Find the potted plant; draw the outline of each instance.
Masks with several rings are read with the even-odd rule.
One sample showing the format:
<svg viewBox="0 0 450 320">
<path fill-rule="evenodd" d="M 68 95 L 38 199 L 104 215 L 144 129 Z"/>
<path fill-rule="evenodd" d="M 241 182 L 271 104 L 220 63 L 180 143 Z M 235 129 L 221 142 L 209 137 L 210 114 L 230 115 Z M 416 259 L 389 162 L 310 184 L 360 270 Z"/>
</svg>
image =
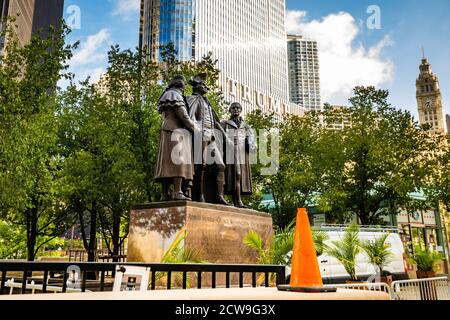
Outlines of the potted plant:
<svg viewBox="0 0 450 320">
<path fill-rule="evenodd" d="M 359 281 L 356 275 L 356 259 L 357 255 L 361 253 L 361 244 L 359 238 L 359 226 L 355 225 L 351 225 L 346 231 L 342 240 L 340 241 L 333 241 L 329 247 L 325 248 L 325 253 L 337 259 L 344 267 L 346 271 L 349 275 L 351 279 L 346 283 L 354 283 Z"/>
<path fill-rule="evenodd" d="M 393 254 L 390 252 L 389 247 L 385 242 L 389 234 L 385 234 L 372 242 L 367 240 L 367 241 L 362 242 L 361 247 L 367 256 L 370 264 L 378 268 L 379 272 L 381 276 L 381 282 L 384 282 L 390 285 L 392 282 L 392 275 L 387 275 L 384 270 L 384 267 L 392 261 Z"/>
<path fill-rule="evenodd" d="M 414 254 L 411 258 L 412 262 L 416 264 L 417 268 L 417 276 L 419 279 L 426 278 L 431 278 L 436 275 L 435 271 L 436 265 L 440 262 L 442 258 L 441 254 L 435 251 L 427 249 L 424 250 L 420 248 L 416 248 Z"/>
<path fill-rule="evenodd" d="M 256 232 L 252 230 L 244 237 L 243 244 L 257 251 L 259 264 L 270 264 L 290 266 L 291 264 L 295 228 L 294 221 L 283 229 L 279 228 L 275 229 L 275 233 L 266 249 L 260 235 Z M 325 243 L 329 238 L 328 234 L 324 231 L 314 230 L 312 234 L 317 256 L 321 255 L 327 247 Z M 287 280 L 289 282 L 290 275 L 288 275 Z M 273 278 L 274 281 L 275 274 L 272 274 Z"/>
<path fill-rule="evenodd" d="M 421 279 L 432 278 L 436 275 L 435 271 L 436 265 L 440 262 L 442 258 L 441 254 L 435 251 L 431 250 L 427 248 L 424 250 L 421 248 L 415 248 L 414 255 L 410 258 L 412 262 L 416 264 L 417 268 L 416 275 L 417 273 L 417 278 Z M 437 290 L 435 282 L 420 282 L 419 287 L 421 298 L 421 300 L 437 300 L 438 298 Z"/>
<path fill-rule="evenodd" d="M 243 243 L 248 247 L 255 250 L 257 254 L 258 262 L 262 264 L 289 265 L 292 252 L 294 237 L 294 232 L 295 228 L 293 222 L 283 229 L 279 228 L 275 230 L 275 233 L 269 243 L 265 244 L 260 235 L 254 230 L 249 231 L 243 240 Z M 258 279 L 258 283 L 263 283 L 264 279 L 263 273 Z M 271 281 L 275 284 L 275 274 L 271 274 Z"/>
<path fill-rule="evenodd" d="M 161 263 L 184 264 L 203 264 L 208 262 L 202 259 L 202 255 L 203 255 L 201 250 L 191 249 L 185 247 L 185 240 L 187 236 L 187 232 L 186 227 L 183 227 L 177 234 L 174 240 L 170 246 L 161 259 Z M 164 287 L 167 283 L 167 272 L 157 272 L 156 275 L 157 286 Z M 183 283 L 182 274 L 177 272 L 173 274 L 172 283 L 177 287 L 181 287 Z M 188 273 L 186 280 L 186 287 L 191 289 L 191 277 Z"/>
<path fill-rule="evenodd" d="M 329 241 L 329 236 L 326 231 L 318 230 L 314 230 L 312 231 L 314 244 L 315 245 L 316 253 L 317 256 L 321 256 L 325 251 L 328 247 L 326 243 L 325 243 L 328 239 Z"/>
</svg>

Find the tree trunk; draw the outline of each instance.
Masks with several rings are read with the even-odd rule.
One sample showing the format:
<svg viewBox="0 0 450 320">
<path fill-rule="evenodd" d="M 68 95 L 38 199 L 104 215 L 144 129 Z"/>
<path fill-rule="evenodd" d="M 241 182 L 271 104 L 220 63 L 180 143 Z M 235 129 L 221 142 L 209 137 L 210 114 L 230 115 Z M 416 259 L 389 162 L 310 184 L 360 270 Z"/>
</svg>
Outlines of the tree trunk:
<svg viewBox="0 0 450 320">
<path fill-rule="evenodd" d="M 90 226 L 89 241 L 88 241 L 85 229 L 84 211 L 82 206 L 78 204 L 78 211 L 80 223 L 81 232 L 83 240 L 84 247 L 87 252 L 88 256 L 88 262 L 94 262 L 96 255 L 96 244 L 97 222 L 97 216 L 98 214 L 96 204 L 97 203 L 93 202 L 91 211 L 89 209 L 90 221 Z M 97 276 L 96 272 L 87 272 L 86 278 L 90 280 L 96 280 Z"/>
<path fill-rule="evenodd" d="M 84 217 L 84 212 L 83 210 L 79 210 L 78 213 L 80 224 L 80 229 L 82 237 L 84 249 L 87 251 L 88 251 L 89 245 L 87 239 L 85 228 Z"/>
<path fill-rule="evenodd" d="M 96 250 L 97 240 L 96 236 L 97 232 L 97 217 L 98 215 L 96 203 L 94 202 L 92 206 L 92 209 L 90 213 L 90 237 L 88 247 L 87 249 L 88 253 L 88 262 L 95 262 L 96 256 Z M 86 278 L 89 280 L 96 280 L 97 278 L 97 273 L 95 272 L 87 272 Z"/>
<path fill-rule="evenodd" d="M 361 225 L 370 225 L 370 221 L 368 216 L 364 213 L 362 214 L 358 214 L 359 219 L 360 217 Z"/>
<path fill-rule="evenodd" d="M 88 262 L 95 262 L 96 252 L 96 248 L 97 218 L 97 210 L 95 202 L 92 209 L 90 213 L 90 235 L 88 247 L 87 249 L 88 253 Z"/>
<path fill-rule="evenodd" d="M 119 210 L 114 210 L 113 213 L 113 230 L 112 234 L 113 254 L 113 262 L 119 262 L 119 258 L 118 257 L 120 250 L 120 223 L 121 219 L 120 212 Z"/>
<path fill-rule="evenodd" d="M 37 239 L 37 209 L 38 208 L 34 207 L 33 208 L 27 209 L 27 215 L 26 213 L 27 219 L 27 261 L 34 261 L 35 257 L 35 250 Z"/>
</svg>

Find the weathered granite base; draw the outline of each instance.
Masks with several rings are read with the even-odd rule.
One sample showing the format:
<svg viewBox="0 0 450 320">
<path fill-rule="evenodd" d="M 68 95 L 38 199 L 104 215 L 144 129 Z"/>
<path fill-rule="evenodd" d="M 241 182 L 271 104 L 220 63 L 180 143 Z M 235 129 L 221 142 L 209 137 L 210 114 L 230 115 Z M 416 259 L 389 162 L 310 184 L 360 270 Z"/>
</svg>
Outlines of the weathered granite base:
<svg viewBox="0 0 450 320">
<path fill-rule="evenodd" d="M 273 232 L 272 220 L 271 215 L 252 210 L 216 205 L 185 201 L 157 203 L 136 206 L 131 209 L 128 243 L 127 260 L 131 262 L 159 262 L 182 228 L 186 228 L 187 234 L 184 245 L 188 249 L 199 250 L 201 258 L 209 263 L 228 264 L 250 264 L 258 262 L 256 252 L 243 244 L 243 239 L 250 230 L 254 230 L 261 236 L 264 243 L 268 244 Z"/>
</svg>

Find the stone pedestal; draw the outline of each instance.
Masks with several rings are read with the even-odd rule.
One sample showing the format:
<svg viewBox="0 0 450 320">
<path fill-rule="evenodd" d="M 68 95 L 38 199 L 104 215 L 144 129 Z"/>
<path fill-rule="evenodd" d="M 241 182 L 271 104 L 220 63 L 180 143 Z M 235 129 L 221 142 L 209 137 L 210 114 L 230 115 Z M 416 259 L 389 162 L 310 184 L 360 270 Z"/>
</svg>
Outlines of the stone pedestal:
<svg viewBox="0 0 450 320">
<path fill-rule="evenodd" d="M 136 262 L 159 263 L 164 254 L 169 248 L 182 228 L 186 227 L 187 235 L 184 243 L 185 248 L 199 250 L 202 259 L 209 263 L 226 264 L 249 264 L 258 263 L 255 251 L 243 244 L 243 239 L 251 229 L 256 231 L 267 245 L 273 233 L 271 215 L 252 210 L 216 205 L 185 201 L 177 201 L 134 206 L 131 211 L 128 242 L 127 262 Z"/>
</svg>

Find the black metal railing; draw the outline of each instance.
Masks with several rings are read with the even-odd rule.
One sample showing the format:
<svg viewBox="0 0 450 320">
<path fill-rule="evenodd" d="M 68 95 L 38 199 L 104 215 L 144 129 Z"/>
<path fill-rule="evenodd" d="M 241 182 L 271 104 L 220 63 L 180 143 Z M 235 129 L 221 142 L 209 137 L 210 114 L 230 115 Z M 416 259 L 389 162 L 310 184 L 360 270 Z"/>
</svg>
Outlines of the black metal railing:
<svg viewBox="0 0 450 320">
<path fill-rule="evenodd" d="M 87 288 L 92 291 L 112 291 L 112 279 L 108 276 L 115 273 L 119 266 L 134 266 L 150 268 L 149 290 L 163 289 L 173 289 L 176 275 L 181 282 L 177 288 L 188 289 L 188 280 L 192 279 L 190 287 L 203 288 L 223 288 L 251 286 L 253 287 L 262 286 L 268 287 L 272 284 L 285 284 L 285 267 L 277 265 L 247 265 L 229 264 L 225 265 L 215 264 L 159 264 L 137 263 L 118 263 L 58 262 L 19 262 L 9 261 L 0 263 L 0 294 L 8 294 L 6 286 L 8 280 L 12 278 L 11 274 L 15 274 L 15 281 L 19 280 L 21 284 L 21 293 L 25 294 L 31 291 L 27 287 L 28 281 L 32 280 L 38 284 L 42 284 L 41 292 L 46 294 L 48 285 L 61 286 L 61 292 L 67 292 L 67 285 L 69 277 L 68 268 L 78 267 L 81 273 L 80 291 L 85 292 Z"/>
</svg>

